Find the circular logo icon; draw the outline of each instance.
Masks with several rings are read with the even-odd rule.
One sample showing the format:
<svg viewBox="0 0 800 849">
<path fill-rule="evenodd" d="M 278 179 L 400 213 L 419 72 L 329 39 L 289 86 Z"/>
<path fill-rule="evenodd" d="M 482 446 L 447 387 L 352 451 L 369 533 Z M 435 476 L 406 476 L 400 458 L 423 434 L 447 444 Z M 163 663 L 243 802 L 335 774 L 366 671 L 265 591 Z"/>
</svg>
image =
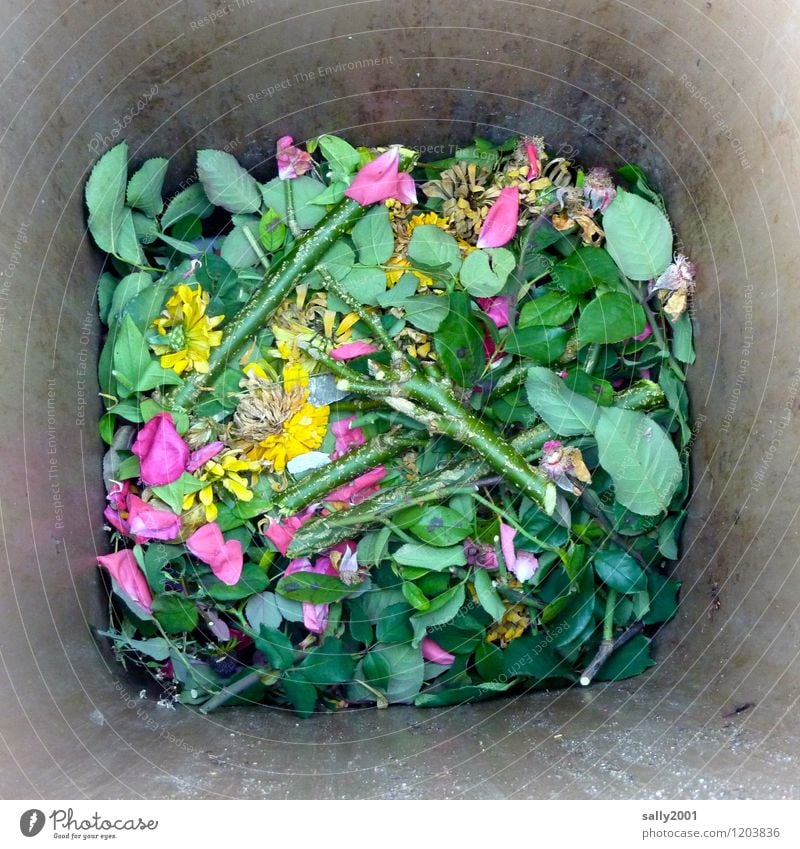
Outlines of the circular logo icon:
<svg viewBox="0 0 800 849">
<path fill-rule="evenodd" d="M 31 809 L 24 812 L 20 818 L 20 829 L 23 835 L 30 837 L 38 835 L 44 827 L 45 821 L 45 815 L 40 809 Z"/>
</svg>

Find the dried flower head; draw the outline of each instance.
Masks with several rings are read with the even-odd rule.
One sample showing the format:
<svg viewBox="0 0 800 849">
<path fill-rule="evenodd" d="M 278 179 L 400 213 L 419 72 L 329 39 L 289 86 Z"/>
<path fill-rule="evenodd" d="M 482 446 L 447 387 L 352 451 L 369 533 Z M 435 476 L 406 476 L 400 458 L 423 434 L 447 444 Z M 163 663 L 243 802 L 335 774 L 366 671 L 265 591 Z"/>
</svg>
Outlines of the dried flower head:
<svg viewBox="0 0 800 849">
<path fill-rule="evenodd" d="M 544 443 L 540 463 L 540 467 L 560 489 L 580 496 L 582 489 L 575 481 L 585 484 L 591 483 L 591 475 L 583 459 L 580 449 L 569 446 L 564 446 L 559 440 L 552 440 Z"/>
</svg>

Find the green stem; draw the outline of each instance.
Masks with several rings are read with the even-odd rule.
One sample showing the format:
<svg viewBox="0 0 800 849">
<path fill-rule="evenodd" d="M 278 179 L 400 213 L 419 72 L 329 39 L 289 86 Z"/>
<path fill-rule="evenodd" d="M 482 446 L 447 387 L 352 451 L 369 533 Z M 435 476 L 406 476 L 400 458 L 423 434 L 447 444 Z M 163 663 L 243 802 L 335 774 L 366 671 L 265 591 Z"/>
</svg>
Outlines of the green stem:
<svg viewBox="0 0 800 849">
<path fill-rule="evenodd" d="M 666 398 L 662 389 L 652 381 L 646 380 L 640 380 L 626 389 L 615 394 L 613 401 L 613 406 L 625 409 L 646 412 L 666 406 Z"/>
<path fill-rule="evenodd" d="M 412 377 L 403 385 L 409 397 L 425 405 L 442 416 L 442 433 L 474 449 L 491 467 L 533 500 L 549 514 L 553 512 L 556 497 L 555 486 L 539 471 L 531 467 L 522 455 L 510 444 L 497 435 L 490 427 L 457 401 L 452 393 L 417 374 Z"/>
<path fill-rule="evenodd" d="M 681 380 L 685 380 L 685 375 L 681 367 L 674 358 L 662 330 L 660 322 L 650 306 L 647 294 L 638 287 L 624 275 L 620 275 L 630 294 L 643 308 L 652 331 L 654 340 L 672 369 Z"/>
<path fill-rule="evenodd" d="M 648 568 L 648 564 L 641 552 L 636 549 L 628 539 L 617 532 L 603 510 L 599 502 L 599 498 L 593 490 L 587 488 L 582 491 L 580 498 L 580 503 L 595 520 L 606 534 L 607 538 L 624 550 L 644 568 Z"/>
<path fill-rule="evenodd" d="M 325 266 L 319 264 L 316 269 L 322 278 L 328 291 L 331 291 L 348 306 L 371 331 L 375 339 L 379 341 L 391 356 L 393 361 L 404 359 L 402 353 L 384 327 L 379 318 L 370 313 L 344 286 L 332 276 Z"/>
<path fill-rule="evenodd" d="M 200 713 L 205 715 L 229 702 L 249 687 L 258 682 L 267 670 L 252 670 L 249 674 L 222 689 L 200 707 Z"/>
<path fill-rule="evenodd" d="M 268 273 L 270 269 L 270 263 L 268 258 L 261 245 L 252 232 L 249 227 L 245 226 L 242 228 L 245 236 L 251 247 L 258 257 L 261 264 Z"/>
<path fill-rule="evenodd" d="M 535 544 L 538 548 L 548 550 L 557 553 L 565 561 L 566 556 L 563 550 L 557 546 L 545 542 L 530 533 L 509 513 L 492 502 L 473 492 L 472 496 L 474 500 L 486 507 L 504 520 L 505 524 L 509 525 L 514 528 L 523 536 Z"/>
<path fill-rule="evenodd" d="M 211 353 L 208 373 L 192 372 L 184 384 L 167 397 L 172 407 L 188 409 L 207 386 L 212 385 L 231 361 L 236 359 L 249 342 L 267 323 L 295 284 L 314 268 L 335 239 L 352 228 L 353 224 L 366 213 L 367 209 L 351 199 L 345 199 L 336 206 L 315 229 L 296 241 L 274 271 L 267 275 L 263 284 L 253 295 L 248 302 L 224 329 L 222 341 Z"/>
<path fill-rule="evenodd" d="M 643 631 L 644 625 L 642 621 L 636 621 L 615 639 L 603 639 L 595 656 L 581 675 L 580 682 L 581 686 L 588 686 L 607 660 L 614 652 Z"/>
<path fill-rule="evenodd" d="M 608 641 L 613 639 L 614 615 L 617 602 L 617 591 L 613 588 L 609 588 L 607 597 L 604 617 L 603 634 L 603 640 Z"/>
<path fill-rule="evenodd" d="M 295 239 L 302 237 L 303 232 L 299 226 L 296 218 L 292 185 L 292 180 L 284 180 L 284 193 L 286 208 L 286 223 L 290 232 Z"/>
<path fill-rule="evenodd" d="M 413 448 L 420 446 L 423 442 L 418 435 L 399 435 L 395 433 L 388 433 L 377 436 L 368 443 L 354 450 L 311 474 L 307 475 L 280 495 L 277 503 L 281 512 L 287 515 L 295 514 L 307 506 L 319 500 L 331 492 L 352 481 L 360 475 L 380 465 L 391 458 Z"/>
</svg>

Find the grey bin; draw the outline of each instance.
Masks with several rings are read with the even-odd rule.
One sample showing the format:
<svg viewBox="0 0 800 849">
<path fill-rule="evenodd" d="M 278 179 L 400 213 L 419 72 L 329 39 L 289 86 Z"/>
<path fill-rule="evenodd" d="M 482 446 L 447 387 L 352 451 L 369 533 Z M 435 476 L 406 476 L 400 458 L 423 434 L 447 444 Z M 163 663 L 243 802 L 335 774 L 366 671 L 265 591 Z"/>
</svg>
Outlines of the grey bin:
<svg viewBox="0 0 800 849">
<path fill-rule="evenodd" d="M 800 21 L 792 4 L 761 0 L 732 4 L 569 0 L 550 4 L 450 0 L 359 3 L 230 1 L 34 4 L 6 0 L 0 41 L 0 347 L 3 435 L 0 474 L 2 704 L 0 793 L 5 797 L 693 797 L 797 797 L 799 644 L 798 478 L 798 237 Z M 479 134 L 535 133 L 587 164 L 642 163 L 665 189 L 680 238 L 700 269 L 696 309 L 698 359 L 691 372 L 695 479 L 679 574 L 685 584 L 679 616 L 657 637 L 659 664 L 637 679 L 432 711 L 404 707 L 316 716 L 306 722 L 279 710 L 234 708 L 204 717 L 189 709 L 169 710 L 139 697 L 139 686 L 97 645 L 89 626 L 104 626 L 108 612 L 93 558 L 106 550 L 95 371 L 99 339 L 94 290 L 101 259 L 86 234 L 82 195 L 86 175 L 97 156 L 125 137 L 134 160 L 172 153 L 172 190 L 192 176 L 195 149 L 226 148 L 263 179 L 272 172 L 275 139 L 287 133 L 302 141 L 323 131 L 377 144 L 405 140 L 435 156 Z"/>
</svg>

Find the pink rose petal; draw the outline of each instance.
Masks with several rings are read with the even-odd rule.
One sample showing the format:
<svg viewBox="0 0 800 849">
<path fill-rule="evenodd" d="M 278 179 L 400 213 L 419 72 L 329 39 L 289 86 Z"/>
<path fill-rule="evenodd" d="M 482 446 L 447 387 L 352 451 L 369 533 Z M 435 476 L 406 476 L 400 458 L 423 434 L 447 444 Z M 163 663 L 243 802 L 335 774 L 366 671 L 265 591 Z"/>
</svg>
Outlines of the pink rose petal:
<svg viewBox="0 0 800 849">
<path fill-rule="evenodd" d="M 132 549 L 124 549 L 115 553 L 97 557 L 98 563 L 107 569 L 123 592 L 146 613 L 152 613 L 152 595 L 144 575 L 139 567 Z"/>
<path fill-rule="evenodd" d="M 326 496 L 325 501 L 344 501 L 356 504 L 368 497 L 379 489 L 378 483 L 386 474 L 385 466 L 380 466 L 358 477 L 350 483 L 343 486 Z"/>
<path fill-rule="evenodd" d="M 306 173 L 313 167 L 313 161 L 309 153 L 300 149 L 293 144 L 293 138 L 287 135 L 278 139 L 276 146 L 276 156 L 278 167 L 278 175 L 281 180 L 293 179 Z"/>
<path fill-rule="evenodd" d="M 519 191 L 517 187 L 506 187 L 501 190 L 500 194 L 492 207 L 482 225 L 477 243 L 477 248 L 491 248 L 502 247 L 514 238 L 517 230 L 519 214 Z"/>
<path fill-rule="evenodd" d="M 414 182 L 410 175 L 404 172 L 399 172 L 400 155 L 398 146 L 394 146 L 360 169 L 344 194 L 364 206 L 384 201 L 388 199 L 395 199 L 404 203 L 416 203 L 417 197 Z"/>
<path fill-rule="evenodd" d="M 371 344 L 361 341 L 355 341 L 337 346 L 330 351 L 330 355 L 334 360 L 343 361 L 378 352 L 378 348 Z"/>
<path fill-rule="evenodd" d="M 449 666 L 453 664 L 455 660 L 455 656 L 441 648 L 432 638 L 425 636 L 421 641 L 422 657 L 426 660 L 445 666 Z"/>
<path fill-rule="evenodd" d="M 140 460 L 140 478 L 146 484 L 152 486 L 166 485 L 176 480 L 184 473 L 191 451 L 177 431 L 170 413 L 162 412 L 150 419 L 140 431 L 131 449 Z"/>
<path fill-rule="evenodd" d="M 351 423 L 357 419 L 355 415 L 333 422 L 331 426 L 331 431 L 336 440 L 335 445 L 335 449 L 330 458 L 337 459 L 347 453 L 354 448 L 366 444 L 366 439 L 363 430 L 359 427 L 352 428 Z"/>
<path fill-rule="evenodd" d="M 237 540 L 230 540 L 226 542 L 217 523 L 213 522 L 202 526 L 186 540 L 186 545 L 189 551 L 200 560 L 210 566 L 215 576 L 224 583 L 231 586 L 237 583 L 241 575 L 243 564 L 243 556 L 241 543 Z"/>
<path fill-rule="evenodd" d="M 186 466 L 186 471 L 191 473 L 201 468 L 207 462 L 219 454 L 225 447 L 225 443 L 218 441 L 210 443 L 191 453 Z"/>
</svg>

